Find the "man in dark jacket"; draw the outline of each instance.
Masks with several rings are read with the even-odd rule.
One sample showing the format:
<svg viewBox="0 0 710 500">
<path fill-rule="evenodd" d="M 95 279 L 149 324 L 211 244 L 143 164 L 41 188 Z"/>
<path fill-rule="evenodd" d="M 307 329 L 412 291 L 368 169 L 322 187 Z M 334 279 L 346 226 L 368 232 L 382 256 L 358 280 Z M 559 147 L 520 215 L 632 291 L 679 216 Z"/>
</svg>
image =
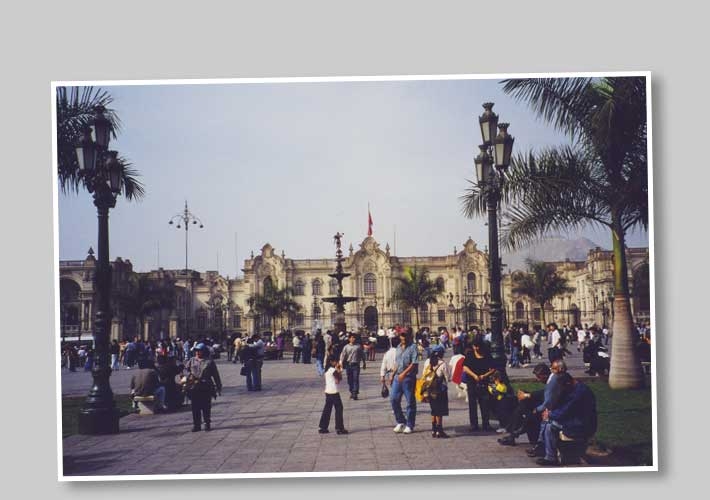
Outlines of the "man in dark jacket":
<svg viewBox="0 0 710 500">
<path fill-rule="evenodd" d="M 568 438 L 586 440 L 593 436 L 597 428 L 597 419 L 596 400 L 593 392 L 583 383 L 574 379 L 568 372 L 559 375 L 562 386 L 562 399 L 560 403 L 555 409 L 545 410 L 542 417 L 548 424 L 544 427 L 543 438 L 545 449 L 545 456 L 537 460 L 538 465 L 557 465 L 557 447 L 560 431 L 565 434 Z"/>
<path fill-rule="evenodd" d="M 201 427 L 201 421 L 204 417 L 205 426 L 204 431 L 211 431 L 211 399 L 221 393 L 222 385 L 219 373 L 214 360 L 209 359 L 209 348 L 203 343 L 199 343 L 193 348 L 196 355 L 187 362 L 185 366 L 187 373 L 188 394 L 191 400 L 193 419 L 193 432 L 199 431 Z"/>
</svg>

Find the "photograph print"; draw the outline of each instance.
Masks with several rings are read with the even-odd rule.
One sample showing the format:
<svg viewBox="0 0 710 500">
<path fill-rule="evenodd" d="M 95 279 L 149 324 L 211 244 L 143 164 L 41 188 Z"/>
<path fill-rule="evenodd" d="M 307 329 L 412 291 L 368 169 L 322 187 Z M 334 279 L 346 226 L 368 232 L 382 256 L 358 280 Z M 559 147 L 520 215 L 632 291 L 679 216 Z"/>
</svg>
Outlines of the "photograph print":
<svg viewBox="0 0 710 500">
<path fill-rule="evenodd" d="M 78 82 L 52 83 L 55 197 L 57 401 L 60 481 L 213 478 L 372 476 L 620 471 L 657 471 L 654 323 L 650 73 L 483 75 Z"/>
</svg>

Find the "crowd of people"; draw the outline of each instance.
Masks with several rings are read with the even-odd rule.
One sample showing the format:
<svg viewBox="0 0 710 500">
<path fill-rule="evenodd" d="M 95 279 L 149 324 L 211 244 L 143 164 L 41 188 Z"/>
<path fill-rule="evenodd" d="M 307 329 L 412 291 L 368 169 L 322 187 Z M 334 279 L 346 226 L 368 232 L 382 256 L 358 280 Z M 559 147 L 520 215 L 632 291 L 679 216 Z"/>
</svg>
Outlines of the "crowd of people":
<svg viewBox="0 0 710 500">
<path fill-rule="evenodd" d="M 504 345 L 510 361 L 507 367 L 526 367 L 536 360 L 532 375 L 545 387 L 533 392 L 515 391 L 505 372 L 498 369 L 491 356 L 491 331 L 487 330 L 442 329 L 434 336 L 425 328 L 415 334 L 411 327 L 380 328 L 375 337 L 363 337 L 359 334 L 332 331 L 294 334 L 290 340 L 293 350 L 292 363 L 314 364 L 317 375 L 323 377 L 325 401 L 318 427 L 318 433 L 327 434 L 333 410 L 337 434 L 345 434 L 341 388 L 346 380 L 351 400 L 358 401 L 360 393 L 360 372 L 376 359 L 375 348 L 384 338 L 389 347 L 382 357 L 379 374 L 383 397 L 388 397 L 397 433 L 412 434 L 416 426 L 417 402 L 428 403 L 432 438 L 448 438 L 443 419 L 449 415 L 449 387 L 455 390 L 467 401 L 470 432 L 503 432 L 498 442 L 503 446 L 513 446 L 521 435 L 526 435 L 532 447 L 525 451 L 541 465 L 557 465 L 559 440 L 586 442 L 596 431 L 596 405 L 593 393 L 587 385 L 569 375 L 565 361 L 575 341 L 589 368 L 586 374 L 608 373 L 609 357 L 606 351 L 611 333 L 606 327 L 589 326 L 561 327 L 552 323 L 530 332 L 524 327 L 510 325 L 504 332 Z M 176 410 L 190 402 L 193 416 L 193 431 L 211 430 L 211 401 L 222 393 L 221 376 L 214 360 L 225 350 L 228 362 L 240 363 L 248 391 L 261 391 L 263 368 L 266 347 L 276 350 L 276 359 L 282 359 L 289 335 L 283 330 L 267 342 L 258 333 L 247 337 L 237 336 L 222 344 L 209 338 L 145 341 L 137 337 L 132 340 L 113 341 L 110 348 L 112 370 L 135 369 L 130 387 L 133 396 L 153 396 L 157 413 Z M 93 352 L 86 347 L 66 345 L 61 353 L 69 371 L 81 366 L 90 369 Z M 648 351 L 650 360 L 650 328 L 639 325 L 639 352 Z M 443 358 L 450 349 L 451 356 L 448 362 Z M 494 430 L 491 419 L 499 423 Z"/>
</svg>

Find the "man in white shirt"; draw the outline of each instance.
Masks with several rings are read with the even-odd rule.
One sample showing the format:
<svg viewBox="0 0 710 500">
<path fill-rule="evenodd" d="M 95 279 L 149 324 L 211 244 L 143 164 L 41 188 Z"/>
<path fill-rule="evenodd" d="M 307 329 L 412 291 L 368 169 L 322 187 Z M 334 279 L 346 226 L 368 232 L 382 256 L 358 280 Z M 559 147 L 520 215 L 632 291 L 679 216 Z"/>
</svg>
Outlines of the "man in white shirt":
<svg viewBox="0 0 710 500">
<path fill-rule="evenodd" d="M 387 382 L 391 382 L 392 375 L 396 368 L 396 358 L 397 348 L 400 342 L 399 337 L 393 337 L 390 342 L 391 347 L 384 355 L 382 361 L 380 370 L 381 382 L 383 385 Z"/>
<path fill-rule="evenodd" d="M 549 334 L 549 339 L 548 356 L 550 363 L 558 359 L 562 359 L 561 348 L 561 335 L 557 327 L 556 323 L 551 323 L 547 325 L 547 327 Z"/>
</svg>

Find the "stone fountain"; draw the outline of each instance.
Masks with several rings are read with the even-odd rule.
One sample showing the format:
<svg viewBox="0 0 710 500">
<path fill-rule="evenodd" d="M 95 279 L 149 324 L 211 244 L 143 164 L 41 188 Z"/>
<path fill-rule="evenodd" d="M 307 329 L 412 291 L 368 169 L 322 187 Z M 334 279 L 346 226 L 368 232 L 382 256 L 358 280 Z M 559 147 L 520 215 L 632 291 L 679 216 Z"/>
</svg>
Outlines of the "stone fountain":
<svg viewBox="0 0 710 500">
<path fill-rule="evenodd" d="M 343 278 L 350 276 L 350 273 L 343 272 L 343 267 L 342 263 L 344 259 L 341 247 L 341 240 L 344 235 L 338 232 L 334 237 L 336 248 L 336 268 L 335 273 L 327 275 L 336 279 L 338 283 L 338 287 L 337 296 L 333 297 L 326 297 L 322 299 L 324 302 L 333 303 L 336 307 L 336 313 L 334 325 L 336 336 L 341 332 L 347 332 L 346 328 L 345 313 L 345 304 L 351 302 L 357 301 L 358 297 L 343 296 L 343 286 L 342 284 Z"/>
</svg>

